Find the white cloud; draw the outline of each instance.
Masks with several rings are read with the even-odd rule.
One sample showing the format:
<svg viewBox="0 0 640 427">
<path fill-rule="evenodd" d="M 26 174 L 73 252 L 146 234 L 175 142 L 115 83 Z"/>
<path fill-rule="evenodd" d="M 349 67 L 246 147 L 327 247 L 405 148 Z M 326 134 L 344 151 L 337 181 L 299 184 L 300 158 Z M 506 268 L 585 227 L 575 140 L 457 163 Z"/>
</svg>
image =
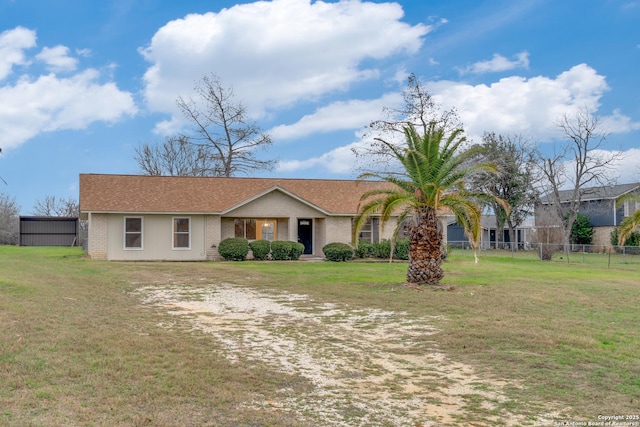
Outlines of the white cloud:
<svg viewBox="0 0 640 427">
<path fill-rule="evenodd" d="M 327 171 L 330 173 L 343 175 L 354 172 L 354 164 L 356 159 L 352 150 L 355 148 L 360 148 L 363 144 L 362 140 L 348 145 L 336 148 L 320 156 L 303 160 L 297 160 L 279 161 L 277 168 L 277 172 L 290 172 L 304 170 L 318 167 Z"/>
<path fill-rule="evenodd" d="M 194 14 L 170 22 L 156 32 L 149 46 L 139 50 L 151 64 L 144 76 L 146 99 L 151 110 L 174 113 L 176 96 L 191 96 L 195 82 L 213 71 L 226 83 L 233 86 L 237 97 L 248 105 L 250 112 L 260 114 L 271 108 L 287 106 L 304 99 L 314 99 L 325 94 L 345 90 L 354 82 L 378 77 L 379 72 L 374 65 L 362 66 L 364 60 L 382 60 L 398 53 L 416 53 L 422 45 L 424 35 L 433 28 L 420 24 L 412 26 L 400 21 L 403 16 L 402 7 L 396 3 L 375 3 L 356 1 L 326 2 L 306 0 L 276 0 L 237 5 L 218 13 Z"/>
<path fill-rule="evenodd" d="M 76 54 L 79 56 L 85 57 L 89 57 L 91 54 L 91 50 L 86 48 L 82 49 L 76 49 Z"/>
<path fill-rule="evenodd" d="M 617 150 L 613 150 L 595 149 L 590 151 L 589 156 L 588 164 L 593 165 L 592 159 L 602 162 L 610 161 L 606 168 L 599 168 L 599 173 L 602 173 L 603 182 L 614 182 L 620 184 L 631 183 L 640 181 L 640 149 L 636 148 L 632 148 L 625 151 Z M 562 190 L 568 190 L 573 188 L 575 177 L 575 160 L 567 159 L 561 165 L 564 171 L 564 181 L 560 188 Z M 600 182 L 591 182 L 587 186 L 597 186 L 601 184 Z"/>
<path fill-rule="evenodd" d="M 556 120 L 564 114 L 571 114 L 585 107 L 594 112 L 598 110 L 600 99 L 609 88 L 604 76 L 598 74 L 595 69 L 585 64 L 579 64 L 553 78 L 542 76 L 527 78 L 515 76 L 504 78 L 489 85 L 472 85 L 450 81 L 429 82 L 427 86 L 437 100 L 448 108 L 455 107 L 459 112 L 468 134 L 475 138 L 487 131 L 494 131 L 500 133 L 521 133 L 539 140 L 554 138 L 558 136 Z M 619 113 L 616 117 L 616 124 L 624 123 L 625 116 Z"/>
<path fill-rule="evenodd" d="M 607 175 L 609 178 L 617 180 L 618 183 L 630 183 L 640 181 L 640 148 L 632 148 L 625 151 L 615 150 L 593 150 L 591 156 L 603 159 L 608 159 L 614 156 L 617 158 L 611 165 L 607 171 Z M 573 163 L 569 162 L 566 165 L 567 170 L 571 171 Z"/>
<path fill-rule="evenodd" d="M 638 130 L 640 130 L 640 122 L 635 122 L 629 117 L 622 114 L 620 110 L 616 108 L 611 115 L 602 117 L 602 121 L 603 129 L 608 132 L 613 133 L 620 133 Z"/>
<path fill-rule="evenodd" d="M 402 99 L 399 93 L 391 93 L 372 100 L 355 100 L 335 102 L 320 108 L 312 114 L 304 116 L 297 122 L 291 125 L 281 125 L 273 128 L 268 132 L 276 140 L 299 138 L 314 133 L 325 133 L 337 130 L 354 129 L 360 129 L 369 124 L 372 120 L 380 115 L 383 107 L 392 107 L 401 103 Z"/>
<path fill-rule="evenodd" d="M 482 74 L 492 72 L 501 72 L 521 68 L 528 69 L 529 65 L 529 56 L 528 52 L 524 51 L 515 55 L 515 59 L 511 60 L 499 54 L 495 54 L 491 60 L 477 62 L 467 67 L 460 70 L 461 74 L 469 73 L 478 74 Z"/>
<path fill-rule="evenodd" d="M 426 85 L 437 101 L 447 108 L 455 107 L 460 115 L 469 138 L 479 142 L 484 131 L 492 131 L 509 134 L 519 133 L 533 141 L 543 142 L 556 140 L 562 136 L 556 124 L 559 117 L 564 114 L 572 114 L 585 107 L 597 113 L 601 96 L 609 89 L 605 77 L 600 75 L 592 68 L 585 64 L 579 64 L 553 78 L 544 76 L 529 78 L 515 76 L 501 79 L 490 85 L 472 85 L 449 81 L 426 82 Z M 283 162 L 280 166 L 280 171 L 290 171 L 314 167 L 322 167 L 331 173 L 352 171 L 355 159 L 350 149 L 360 147 L 366 143 L 360 140 L 316 157 L 305 160 Z M 349 116 L 349 102 L 319 110 L 314 115 L 306 117 L 294 125 L 283 128 L 293 133 L 314 130 L 331 117 Z M 610 115 L 601 117 L 604 129 L 612 133 L 626 132 L 640 129 L 640 124 L 616 110 Z M 630 170 L 640 174 L 638 163 L 640 150 L 629 150 L 620 164 L 619 171 L 627 181 L 633 180 Z"/>
<path fill-rule="evenodd" d="M 35 81 L 23 76 L 16 84 L 0 87 L 0 146 L 4 148 L 15 147 L 42 132 L 49 132 L 68 129 L 81 129 L 96 121 L 114 122 L 124 115 L 132 115 L 136 113 L 136 108 L 131 94 L 119 90 L 114 83 L 98 83 L 99 75 L 97 71 L 89 69 L 68 78 L 61 79 L 52 74 L 40 76 Z"/>
<path fill-rule="evenodd" d="M 513 134 L 519 133 L 535 141 L 545 142 L 562 137 L 555 122 L 563 114 L 571 114 L 585 107 L 597 113 L 601 97 L 609 88 L 604 77 L 586 64 L 580 64 L 554 77 L 540 76 L 529 78 L 514 76 L 501 79 L 490 85 L 472 85 L 449 81 L 426 82 L 427 86 L 436 99 L 447 108 L 456 108 L 460 115 L 469 138 L 478 142 L 485 131 Z M 312 114 L 304 117 L 295 124 L 279 126 L 271 130 L 275 139 L 297 138 L 311 134 L 330 130 L 355 128 L 367 124 L 379 115 L 383 106 L 392 107 L 401 102 L 400 94 L 388 94 L 378 100 L 338 102 L 319 109 Z M 319 166 L 331 173 L 344 173 L 352 171 L 355 160 L 351 149 L 365 144 L 360 140 L 313 158 L 282 162 L 279 166 L 279 171 L 288 172 Z M 610 116 L 601 116 L 604 128 L 614 133 L 640 129 L 640 124 L 616 110 Z"/>
<path fill-rule="evenodd" d="M 65 46 L 59 45 L 52 48 L 47 47 L 43 48 L 41 52 L 34 57 L 47 65 L 48 69 L 55 72 L 60 71 L 73 71 L 76 69 L 78 61 L 77 59 L 69 56 L 69 48 Z"/>
<path fill-rule="evenodd" d="M 137 111 L 132 94 L 118 89 L 114 82 L 103 83 L 100 73 L 92 68 L 76 72 L 79 59 L 71 57 L 69 48 L 61 45 L 45 47 L 31 59 L 25 51 L 36 46 L 36 31 L 20 27 L 0 33 L 0 82 L 13 72 L 14 65 L 21 65 L 25 67 L 25 72 L 32 71 L 28 68 L 35 60 L 43 62 L 52 74 L 35 76 L 30 74 L 19 75 L 8 83 L 0 86 L 0 147 L 5 148 L 15 147 L 42 132 L 50 132 L 60 130 L 85 128 L 95 121 L 113 122 L 127 115 L 134 115 Z M 60 71 L 75 73 L 65 78 L 59 78 L 53 73 Z M 84 49 L 76 52 L 81 56 L 87 56 L 91 51 Z"/>
<path fill-rule="evenodd" d="M 13 65 L 26 65 L 28 61 L 24 53 L 24 49 L 33 48 L 36 44 L 36 32 L 19 26 L 14 29 L 5 31 L 0 34 L 0 80 L 5 79 L 12 71 Z"/>
<path fill-rule="evenodd" d="M 615 169 L 619 172 L 618 183 L 625 183 L 640 182 L 640 148 L 632 148 L 622 153 L 623 157 Z"/>
</svg>

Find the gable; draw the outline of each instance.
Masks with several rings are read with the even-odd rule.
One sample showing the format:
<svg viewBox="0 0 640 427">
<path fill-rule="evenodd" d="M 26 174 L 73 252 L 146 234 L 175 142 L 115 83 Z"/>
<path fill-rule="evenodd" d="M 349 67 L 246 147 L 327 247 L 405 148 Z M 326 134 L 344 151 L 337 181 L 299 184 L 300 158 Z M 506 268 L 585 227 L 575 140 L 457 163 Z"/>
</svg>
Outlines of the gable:
<svg viewBox="0 0 640 427">
<path fill-rule="evenodd" d="M 254 199 L 229 210 L 224 212 L 222 216 L 229 217 L 261 218 L 304 217 L 325 217 L 326 213 L 311 205 L 292 196 L 279 189 L 274 189 Z"/>
</svg>

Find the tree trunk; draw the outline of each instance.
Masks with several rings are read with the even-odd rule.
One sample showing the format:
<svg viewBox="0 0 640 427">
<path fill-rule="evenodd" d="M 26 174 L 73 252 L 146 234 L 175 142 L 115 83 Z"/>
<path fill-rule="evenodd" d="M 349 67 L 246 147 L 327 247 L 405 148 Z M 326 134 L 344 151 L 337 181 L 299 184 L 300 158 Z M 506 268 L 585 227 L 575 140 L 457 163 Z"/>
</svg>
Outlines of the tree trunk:
<svg viewBox="0 0 640 427">
<path fill-rule="evenodd" d="M 434 209 L 427 209 L 418 213 L 416 220 L 411 222 L 409 229 L 410 246 L 409 249 L 409 265 L 407 275 L 408 283 L 424 285 L 422 284 L 437 285 L 444 275 L 442 268 L 442 243 L 443 235 L 439 220 Z"/>
<path fill-rule="evenodd" d="M 504 222 L 500 219 L 498 214 L 496 213 L 496 226 L 495 239 L 496 249 L 504 249 Z"/>
<path fill-rule="evenodd" d="M 509 230 L 510 242 L 510 246 L 512 251 L 518 251 L 517 230 L 512 221 L 508 220 L 507 225 Z"/>
</svg>

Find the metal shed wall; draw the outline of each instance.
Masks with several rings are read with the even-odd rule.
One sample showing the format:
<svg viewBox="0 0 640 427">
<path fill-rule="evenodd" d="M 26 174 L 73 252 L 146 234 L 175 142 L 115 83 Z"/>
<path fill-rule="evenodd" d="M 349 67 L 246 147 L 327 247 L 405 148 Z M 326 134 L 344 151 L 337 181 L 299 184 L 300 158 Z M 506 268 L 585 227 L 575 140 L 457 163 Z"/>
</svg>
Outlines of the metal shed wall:
<svg viewBox="0 0 640 427">
<path fill-rule="evenodd" d="M 22 246 L 72 246 L 77 244 L 78 230 L 78 218 L 72 217 L 20 217 L 20 240 L 19 244 Z"/>
</svg>

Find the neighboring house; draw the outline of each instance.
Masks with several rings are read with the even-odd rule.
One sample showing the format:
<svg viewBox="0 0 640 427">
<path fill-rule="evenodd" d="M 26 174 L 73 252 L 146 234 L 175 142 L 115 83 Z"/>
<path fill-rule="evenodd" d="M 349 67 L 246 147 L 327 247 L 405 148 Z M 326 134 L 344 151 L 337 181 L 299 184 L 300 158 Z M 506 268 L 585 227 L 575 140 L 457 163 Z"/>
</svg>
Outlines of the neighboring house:
<svg viewBox="0 0 640 427">
<path fill-rule="evenodd" d="M 615 227 L 619 226 L 623 219 L 640 209 L 640 202 L 628 201 L 616 208 L 616 199 L 625 194 L 633 194 L 640 195 L 640 183 L 624 184 L 587 188 L 582 191 L 581 201 L 579 212 L 587 216 L 594 229 L 593 244 L 609 246 L 611 233 Z M 545 209 L 553 203 L 548 196 L 543 196 L 536 208 L 536 224 L 544 222 Z M 560 191 L 561 204 L 568 203 L 573 194 L 572 190 Z"/>
<path fill-rule="evenodd" d="M 264 239 L 297 241 L 304 244 L 306 255 L 323 256 L 322 249 L 327 243 L 338 242 L 350 243 L 352 236 L 352 220 L 357 215 L 361 195 L 367 191 L 389 185 L 381 182 L 342 180 L 258 178 L 185 177 L 80 174 L 80 210 L 82 219 L 88 220 L 88 254 L 92 259 L 115 260 L 210 260 L 220 258 L 216 248 L 222 239 L 233 237 L 242 237 L 252 240 Z M 391 238 L 397 220 L 392 218 L 389 225 L 382 228 L 379 218 L 373 218 L 359 237 L 372 241 Z"/>
<path fill-rule="evenodd" d="M 495 216 L 491 215 L 483 215 L 481 218 L 481 226 L 482 230 L 481 234 L 480 245 L 480 249 L 507 249 L 511 248 L 510 236 L 508 227 L 506 226 L 501 230 L 497 230 Z M 470 247 L 469 240 L 465 234 L 462 226 L 457 223 L 453 217 L 448 221 L 447 228 L 447 240 L 449 244 L 455 247 L 462 247 L 466 248 Z M 527 249 L 531 240 L 533 229 L 533 218 L 528 218 L 520 226 L 516 228 L 516 240 L 518 244 L 518 249 Z M 499 232 L 503 232 L 503 237 L 499 245 L 496 238 Z"/>
</svg>

